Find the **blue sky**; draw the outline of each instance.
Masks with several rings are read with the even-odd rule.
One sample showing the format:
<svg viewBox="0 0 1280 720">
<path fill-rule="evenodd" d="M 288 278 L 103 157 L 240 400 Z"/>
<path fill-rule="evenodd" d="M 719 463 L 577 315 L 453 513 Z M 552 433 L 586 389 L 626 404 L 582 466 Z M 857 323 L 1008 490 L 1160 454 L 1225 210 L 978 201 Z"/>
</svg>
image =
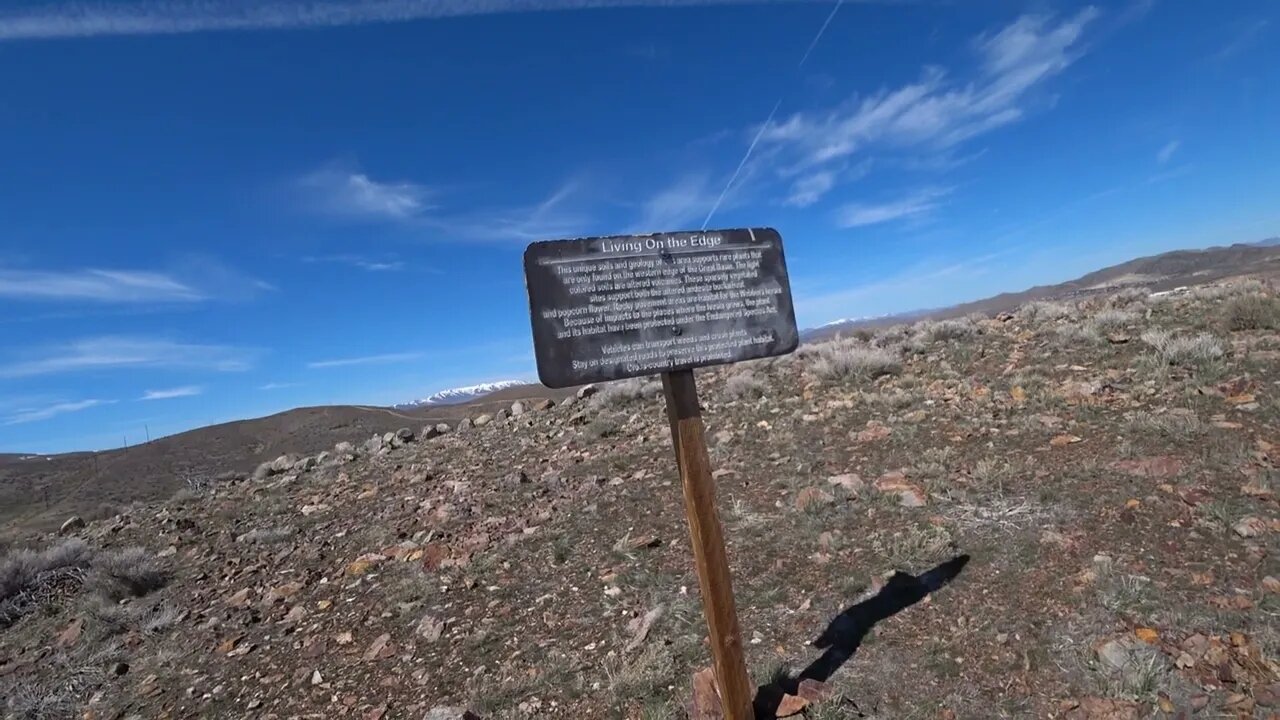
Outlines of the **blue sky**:
<svg viewBox="0 0 1280 720">
<path fill-rule="evenodd" d="M 388 404 L 479 381 L 534 377 L 520 254 L 528 241 L 578 235 L 768 225 L 784 235 L 800 324 L 944 305 L 1075 276 L 1130 257 L 1171 249 L 1256 240 L 1280 234 L 1280 40 L 1276 5 L 1269 2 L 1016 3 L 624 2 L 574 0 L 461 2 L 65 2 L 5 3 L 0 26 L 0 452 L 107 448 L 210 423 L 322 403 Z"/>
</svg>

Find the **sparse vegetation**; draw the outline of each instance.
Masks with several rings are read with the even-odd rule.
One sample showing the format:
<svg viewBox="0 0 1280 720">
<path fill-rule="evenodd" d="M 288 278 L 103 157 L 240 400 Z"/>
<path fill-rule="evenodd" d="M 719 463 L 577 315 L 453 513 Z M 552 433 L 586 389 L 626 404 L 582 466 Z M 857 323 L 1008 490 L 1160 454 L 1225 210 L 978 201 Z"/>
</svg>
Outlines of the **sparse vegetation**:
<svg viewBox="0 0 1280 720">
<path fill-rule="evenodd" d="M 1280 300 L 1258 294 L 1248 294 L 1234 299 L 1228 303 L 1225 309 L 1228 329 L 1234 331 L 1269 330 L 1280 328 Z"/>
<path fill-rule="evenodd" d="M 600 386 L 599 391 L 591 398 L 590 402 L 593 407 L 604 409 L 620 408 L 640 401 L 653 399 L 659 396 L 662 391 L 660 383 L 651 377 L 641 377 L 606 383 Z"/>
<path fill-rule="evenodd" d="M 898 355 L 887 349 L 870 346 L 854 341 L 843 341 L 829 343 L 819 346 L 816 355 L 809 365 L 810 371 L 818 378 L 831 381 L 869 380 L 886 375 L 894 375 L 901 371 L 902 363 Z"/>
<path fill-rule="evenodd" d="M 1220 341 L 1205 332 L 1192 336 L 1181 336 L 1162 329 L 1153 329 L 1142 333 L 1141 340 L 1152 348 L 1158 361 L 1165 365 L 1174 365 L 1193 368 L 1202 367 L 1219 360 L 1224 356 L 1225 351 Z"/>
<path fill-rule="evenodd" d="M 100 553 L 93 562 L 92 571 L 86 581 L 87 589 L 109 599 L 117 600 L 129 597 L 141 597 L 161 588 L 167 583 L 170 573 L 154 556 L 138 546 Z"/>
<path fill-rule="evenodd" d="M 753 400 L 764 396 L 768 390 L 768 383 L 747 368 L 732 375 L 726 380 L 725 387 L 726 392 L 730 397 L 738 399 Z"/>
</svg>

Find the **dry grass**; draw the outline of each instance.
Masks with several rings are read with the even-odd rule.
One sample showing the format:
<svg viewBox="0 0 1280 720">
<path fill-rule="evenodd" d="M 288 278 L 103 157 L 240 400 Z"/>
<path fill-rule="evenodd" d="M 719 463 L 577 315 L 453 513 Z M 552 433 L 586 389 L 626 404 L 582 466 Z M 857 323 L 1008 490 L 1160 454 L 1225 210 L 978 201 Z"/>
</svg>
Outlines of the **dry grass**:
<svg viewBox="0 0 1280 720">
<path fill-rule="evenodd" d="M 1242 331 L 1280 328 L 1280 301 L 1274 298 L 1256 294 L 1240 296 L 1227 304 L 1225 311 L 1227 326 L 1231 331 Z"/>
<path fill-rule="evenodd" d="M 650 377 L 628 379 L 607 383 L 601 386 L 599 390 L 590 400 L 591 406 L 600 409 L 620 408 L 641 401 L 657 398 L 662 392 L 661 383 Z"/>
<path fill-rule="evenodd" d="M 725 391 L 731 398 L 750 400 L 758 399 L 766 395 L 769 387 L 767 382 L 763 380 L 750 370 L 742 370 L 729 377 L 725 384 Z"/>
<path fill-rule="evenodd" d="M 816 355 L 809 365 L 810 372 L 819 379 L 832 381 L 869 380 L 886 375 L 893 375 L 901 372 L 902 362 L 898 355 L 888 349 L 869 346 L 856 341 L 839 341 L 818 346 Z"/>
<path fill-rule="evenodd" d="M 946 320 L 920 323 L 916 332 L 930 342 L 957 340 L 969 337 L 977 333 L 978 328 L 973 319 L 967 317 L 962 319 Z"/>
<path fill-rule="evenodd" d="M 1141 340 L 1153 349 L 1156 358 L 1161 364 L 1195 368 L 1210 364 L 1223 358 L 1225 354 L 1225 350 L 1221 342 L 1208 333 L 1202 333 L 1192 336 L 1179 336 L 1162 329 L 1153 329 L 1142 333 Z"/>
<path fill-rule="evenodd" d="M 1017 314 L 1028 321 L 1049 321 L 1075 317 L 1079 317 L 1079 310 L 1073 305 L 1061 302 L 1043 301 L 1032 301 L 1020 307 Z"/>
<path fill-rule="evenodd" d="M 144 549 L 138 546 L 103 553 L 94 560 L 92 571 L 86 581 L 87 589 L 106 598 L 117 600 L 129 597 L 141 597 L 161 588 L 167 583 L 170 576 L 168 571 L 160 562 Z"/>
</svg>

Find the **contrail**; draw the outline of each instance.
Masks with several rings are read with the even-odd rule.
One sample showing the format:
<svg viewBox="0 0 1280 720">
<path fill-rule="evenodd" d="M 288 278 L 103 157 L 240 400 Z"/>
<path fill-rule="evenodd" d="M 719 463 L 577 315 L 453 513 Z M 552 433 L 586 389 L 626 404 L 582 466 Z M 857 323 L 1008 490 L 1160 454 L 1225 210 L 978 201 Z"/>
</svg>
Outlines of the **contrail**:
<svg viewBox="0 0 1280 720">
<path fill-rule="evenodd" d="M 785 91 L 779 98 L 773 107 L 764 123 L 757 132 L 737 167 L 722 190 L 703 222 L 701 227 L 704 231 L 730 189 L 747 163 L 764 132 L 770 125 L 785 96 Z M 803 67 L 842 5 L 844 0 L 837 0 L 836 4 L 808 46 L 797 66 L 797 71 Z"/>
<path fill-rule="evenodd" d="M 219 31 L 312 28 L 403 22 L 453 17 L 627 7 L 669 8 L 718 5 L 782 3 L 816 3 L 824 0 L 360 0 L 283 1 L 253 2 L 249 0 L 180 0 L 149 2 L 63 2 L 0 12 L 0 41 L 65 39 L 100 36 L 164 35 Z"/>
<path fill-rule="evenodd" d="M 728 181 L 702 223 L 701 229 L 705 230 L 709 222 L 750 157 L 755 147 L 765 131 L 771 124 L 774 117 L 782 102 L 781 96 L 773 107 L 766 120 L 759 128 L 742 159 Z"/>
</svg>

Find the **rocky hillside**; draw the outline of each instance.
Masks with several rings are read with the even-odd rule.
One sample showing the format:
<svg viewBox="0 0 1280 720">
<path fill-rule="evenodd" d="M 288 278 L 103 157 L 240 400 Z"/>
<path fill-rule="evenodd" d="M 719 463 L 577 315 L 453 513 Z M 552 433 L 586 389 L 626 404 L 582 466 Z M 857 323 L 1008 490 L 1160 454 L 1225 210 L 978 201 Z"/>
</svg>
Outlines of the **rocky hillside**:
<svg viewBox="0 0 1280 720">
<path fill-rule="evenodd" d="M 1280 714 L 1280 513 L 1275 492 L 1280 464 L 1280 303 L 1272 286 L 1247 281 L 1152 297 L 1135 289 L 1063 303 L 1032 303 L 1014 313 L 898 326 L 805 348 L 794 356 L 699 372 L 741 622 L 762 718 L 1268 718 Z M 557 402 L 524 403 L 457 422 L 356 438 L 318 454 L 283 455 L 244 478 L 211 483 L 92 522 L 71 518 L 60 533 L 24 537 L 0 561 L 0 712 L 5 718 L 683 718 L 690 696 L 707 697 L 708 652 L 666 423 L 655 382 L 629 380 Z"/>
</svg>

